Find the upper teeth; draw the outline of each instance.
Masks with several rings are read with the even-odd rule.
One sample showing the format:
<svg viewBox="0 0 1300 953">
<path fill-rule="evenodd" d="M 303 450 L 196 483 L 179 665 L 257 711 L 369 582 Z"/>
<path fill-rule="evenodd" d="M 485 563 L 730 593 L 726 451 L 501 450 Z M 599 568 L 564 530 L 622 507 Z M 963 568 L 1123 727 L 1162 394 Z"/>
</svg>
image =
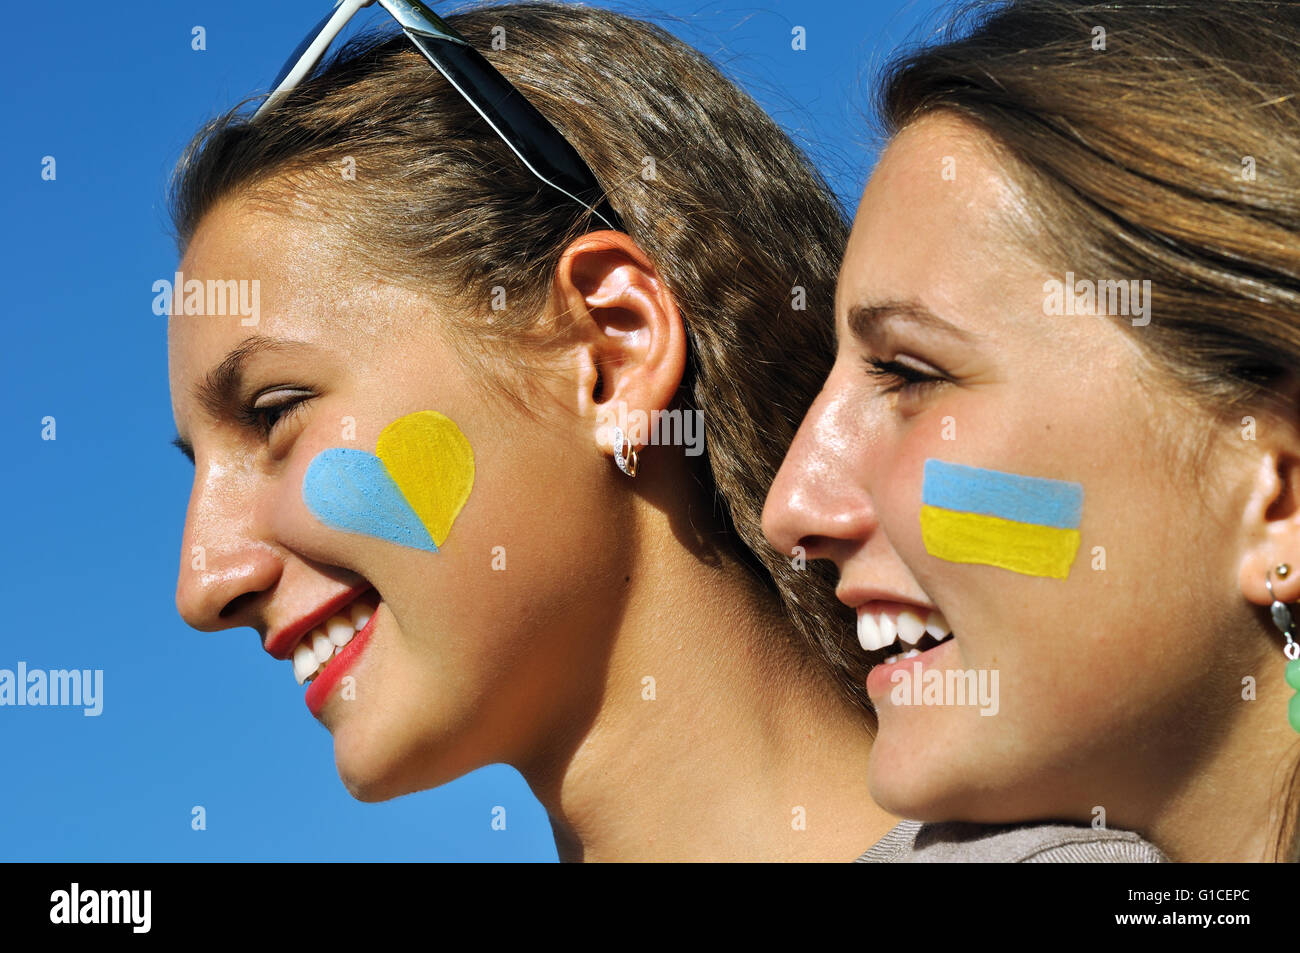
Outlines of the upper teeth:
<svg viewBox="0 0 1300 953">
<path fill-rule="evenodd" d="M 906 609 L 897 613 L 860 611 L 857 620 L 857 632 L 860 644 L 865 651 L 875 651 L 886 647 L 897 641 L 914 647 L 920 640 L 923 634 L 928 633 L 940 641 L 952 631 L 941 612 L 931 611 L 923 620 L 918 611 Z"/>
<path fill-rule="evenodd" d="M 300 685 L 312 679 L 320 673 L 332 658 L 336 656 L 368 622 L 376 608 L 367 601 L 368 596 L 353 602 L 349 607 L 306 634 L 295 647 L 292 657 L 292 665 L 296 681 Z"/>
</svg>

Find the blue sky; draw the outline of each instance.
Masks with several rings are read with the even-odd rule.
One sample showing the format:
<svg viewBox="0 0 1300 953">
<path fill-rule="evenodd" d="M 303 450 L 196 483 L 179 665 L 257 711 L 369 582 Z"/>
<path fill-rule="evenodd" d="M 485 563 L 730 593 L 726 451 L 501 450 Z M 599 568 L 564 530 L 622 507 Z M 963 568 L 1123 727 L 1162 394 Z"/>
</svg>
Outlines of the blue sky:
<svg viewBox="0 0 1300 953">
<path fill-rule="evenodd" d="M 152 282 L 172 275 L 176 261 L 163 198 L 170 167 L 199 123 L 268 83 L 304 32 L 329 8 L 328 0 L 144 0 L 125 6 L 71 0 L 60 5 L 59 22 L 78 24 L 75 36 L 52 22 L 45 5 L 13 6 L 0 95 L 7 123 L 0 163 L 5 227 L 0 243 L 6 274 L 6 324 L 16 345 L 7 350 L 2 421 L 4 445 L 12 451 L 0 479 L 11 500 L 10 544 L 0 551 L 0 589 L 14 614 L 0 645 L 0 668 L 103 670 L 103 714 L 87 718 L 79 708 L 1 706 L 0 860 L 555 860 L 546 816 L 515 771 L 495 765 L 437 789 L 375 805 L 353 801 L 335 774 L 331 738 L 309 714 L 281 664 L 265 656 L 252 630 L 207 634 L 188 630 L 174 608 L 174 586 L 192 468 L 175 449 L 166 375 L 165 320 L 152 313 Z M 866 117 L 870 77 L 881 58 L 931 18 L 934 0 L 688 0 L 595 4 L 656 20 L 701 49 L 755 96 L 818 162 L 847 207 L 853 208 L 875 155 Z M 492 830 L 491 811 L 506 806 L 507 830 Z M 790 49 L 794 26 L 806 29 L 806 50 Z M 193 27 L 204 27 L 206 50 L 192 50 Z M 195 805 L 206 811 L 206 830 L 190 826 Z M 41 177 L 46 156 L 54 157 L 55 179 Z M 42 439 L 47 417 L 54 418 L 54 440 Z"/>
</svg>

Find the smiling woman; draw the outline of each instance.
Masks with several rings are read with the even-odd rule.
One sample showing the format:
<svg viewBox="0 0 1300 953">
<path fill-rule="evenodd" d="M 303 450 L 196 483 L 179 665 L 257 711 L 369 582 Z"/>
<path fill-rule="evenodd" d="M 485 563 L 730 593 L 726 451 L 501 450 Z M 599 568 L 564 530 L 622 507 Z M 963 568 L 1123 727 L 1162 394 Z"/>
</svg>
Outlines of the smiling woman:
<svg viewBox="0 0 1300 953">
<path fill-rule="evenodd" d="M 781 468 L 764 516 L 772 541 L 834 561 L 875 667 L 866 682 L 881 720 L 869 771 L 872 792 L 882 806 L 919 821 L 894 842 L 900 854 L 929 849 L 940 822 L 985 824 L 1053 820 L 1136 830 L 1175 860 L 1296 860 L 1297 666 L 1292 604 L 1300 595 L 1300 258 L 1300 6 L 1289 3 L 1075 3 L 1020 0 L 979 4 L 942 41 L 900 57 L 887 72 L 880 100 L 890 141 L 862 197 L 838 286 L 839 358 Z M 996 718 L 976 706 L 894 689 L 916 679 L 947 687 L 973 675 L 998 677 Z M 921 644 L 916 620 L 929 614 L 943 639 Z M 1062 274 L 1086 304 L 1061 308 Z"/>
<path fill-rule="evenodd" d="M 189 624 L 207 630 L 252 626 L 272 656 L 290 661 L 311 710 L 332 733 L 339 776 L 358 799 L 379 800 L 437 785 L 496 761 L 517 766 L 549 812 L 563 858 L 850 859 L 893 825 L 860 783 L 871 738 L 859 663 L 846 654 L 853 625 L 822 578 L 766 547 L 758 525 L 764 490 L 832 358 L 831 292 L 846 225 L 824 185 L 781 131 L 701 56 L 648 24 L 583 7 L 505 5 L 447 18 L 568 138 L 599 181 L 622 231 L 604 228 L 586 203 L 544 186 L 404 36 L 358 38 L 252 122 L 235 111 L 203 128 L 179 167 L 173 196 L 184 276 L 198 280 L 259 280 L 261 320 L 255 329 L 227 316 L 174 314 L 168 331 L 172 396 L 181 442 L 196 463 L 176 602 Z M 708 432 L 703 454 L 623 428 L 663 412 L 699 414 Z"/>
</svg>

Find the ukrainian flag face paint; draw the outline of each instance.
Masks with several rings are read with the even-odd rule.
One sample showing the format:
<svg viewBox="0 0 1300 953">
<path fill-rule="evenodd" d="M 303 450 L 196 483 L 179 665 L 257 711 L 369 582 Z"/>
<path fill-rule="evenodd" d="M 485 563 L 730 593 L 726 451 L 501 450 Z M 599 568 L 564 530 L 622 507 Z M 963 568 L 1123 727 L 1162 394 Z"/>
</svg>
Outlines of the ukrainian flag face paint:
<svg viewBox="0 0 1300 953">
<path fill-rule="evenodd" d="M 468 440 L 453 421 L 437 411 L 422 411 L 397 419 L 380 434 L 375 455 L 354 449 L 334 448 L 323 451 L 311 461 L 303 481 L 302 492 L 307 508 L 322 522 L 334 528 L 436 553 L 470 494 L 474 480 L 474 456 Z"/>
<path fill-rule="evenodd" d="M 931 555 L 953 562 L 991 565 L 1027 575 L 1065 579 L 1078 551 L 1083 489 L 1079 483 L 1025 476 L 929 459 L 925 461 L 920 521 L 924 546 Z"/>
</svg>

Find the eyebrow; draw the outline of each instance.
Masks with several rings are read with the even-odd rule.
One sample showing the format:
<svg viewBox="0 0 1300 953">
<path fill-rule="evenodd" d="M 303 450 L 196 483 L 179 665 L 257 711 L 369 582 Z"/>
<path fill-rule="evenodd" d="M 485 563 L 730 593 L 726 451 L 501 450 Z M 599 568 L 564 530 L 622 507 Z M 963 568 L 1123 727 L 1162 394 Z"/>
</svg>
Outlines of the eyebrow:
<svg viewBox="0 0 1300 953">
<path fill-rule="evenodd" d="M 232 349 L 220 363 L 195 384 L 193 391 L 195 398 L 209 415 L 218 417 L 234 403 L 242 385 L 244 367 L 251 356 L 278 346 L 274 340 L 260 335 L 253 335 Z"/>
<path fill-rule="evenodd" d="M 283 341 L 261 335 L 252 335 L 231 350 L 221 362 L 194 385 L 193 392 L 195 398 L 207 414 L 213 417 L 227 416 L 238 403 L 246 364 L 254 355 L 266 352 L 278 352 L 312 350 L 312 345 L 305 342 Z M 192 445 L 178 435 L 170 442 L 193 463 L 195 458 Z"/>
<path fill-rule="evenodd" d="M 921 327 L 949 334 L 963 343 L 974 343 L 975 335 L 943 319 L 915 300 L 893 300 L 877 303 L 858 303 L 850 308 L 846 321 L 850 332 L 859 342 L 868 343 L 879 333 L 877 327 L 882 322 L 888 319 L 898 319 L 907 321 Z"/>
</svg>

